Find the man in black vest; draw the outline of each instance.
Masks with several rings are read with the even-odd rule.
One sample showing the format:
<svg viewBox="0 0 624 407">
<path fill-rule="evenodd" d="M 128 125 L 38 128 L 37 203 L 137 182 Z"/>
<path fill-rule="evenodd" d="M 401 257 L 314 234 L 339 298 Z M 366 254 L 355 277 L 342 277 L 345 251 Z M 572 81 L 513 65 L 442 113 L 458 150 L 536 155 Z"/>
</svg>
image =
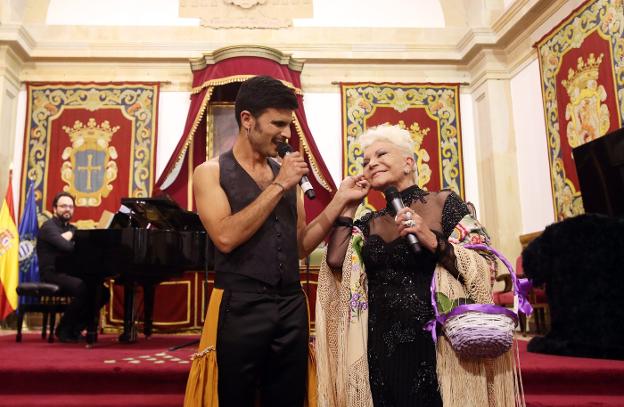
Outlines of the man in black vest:
<svg viewBox="0 0 624 407">
<path fill-rule="evenodd" d="M 308 351 L 308 318 L 306 300 L 300 284 L 298 259 L 306 257 L 324 238 L 346 204 L 364 197 L 368 189 L 361 179 L 347 178 L 323 212 L 311 224 L 306 224 L 302 190 L 297 185 L 309 169 L 299 151 L 286 155 L 280 167 L 272 158 L 277 156 L 277 145 L 291 138 L 291 124 L 294 110 L 299 106 L 293 90 L 272 77 L 258 76 L 245 81 L 241 86 L 236 99 L 235 112 L 240 130 L 232 150 L 197 167 L 192 181 L 199 215 L 216 248 L 215 259 L 216 287 L 224 290 L 220 306 L 217 335 L 218 393 L 220 407 L 251 407 L 258 395 L 263 406 L 302 406 L 304 402 Z"/>
</svg>

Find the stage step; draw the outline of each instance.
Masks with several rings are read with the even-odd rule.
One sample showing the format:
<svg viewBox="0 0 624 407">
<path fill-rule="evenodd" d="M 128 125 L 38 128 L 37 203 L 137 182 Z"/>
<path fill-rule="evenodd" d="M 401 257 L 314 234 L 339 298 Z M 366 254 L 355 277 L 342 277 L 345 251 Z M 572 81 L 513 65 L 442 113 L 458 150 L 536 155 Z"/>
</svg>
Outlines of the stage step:
<svg viewBox="0 0 624 407">
<path fill-rule="evenodd" d="M 182 406 L 184 398 L 184 394 L 159 394 L 155 393 L 145 394 L 95 394 L 93 395 L 69 393 L 70 394 L 45 394 L 25 395 L 13 394 L 0 396 L 0 404 L 7 406 L 34 407 L 101 407 L 122 406 L 145 407 L 178 407 Z"/>
<path fill-rule="evenodd" d="M 573 370 L 568 370 L 564 367 L 545 369 L 536 366 L 530 367 L 523 365 L 523 382 L 525 390 L 530 392 L 530 394 L 550 395 L 555 394 L 585 395 L 604 394 L 624 397 L 624 370 L 602 368 L 591 363 L 588 363 L 584 366 L 580 366 Z"/>
<path fill-rule="evenodd" d="M 526 407 L 599 407 L 620 407 L 624 406 L 624 397 L 621 395 L 582 395 L 560 394 L 541 394 L 537 395 L 530 395 L 526 396 Z"/>
<path fill-rule="evenodd" d="M 81 344 L 46 343 L 36 334 L 26 334 L 22 343 L 15 343 L 15 335 L 0 337 L 0 405 L 15 406 L 47 406 L 70 407 L 85 406 L 104 407 L 127 406 L 178 406 L 182 405 L 190 365 L 190 355 L 197 350 L 194 346 L 170 352 L 169 347 L 188 342 L 196 337 L 168 335 L 156 336 L 148 341 L 142 339 L 136 344 L 126 345 L 118 344 L 113 336 L 104 335 L 95 348 L 87 349 Z M 624 406 L 624 361 L 575 358 L 530 353 L 526 352 L 526 342 L 519 342 L 527 407 L 545 407 Z"/>
<path fill-rule="evenodd" d="M 624 407 L 624 361 L 570 357 L 531 353 L 526 351 L 526 342 L 520 341 L 521 366 L 527 407 L 588 407 L 603 406 L 608 407 Z"/>
</svg>

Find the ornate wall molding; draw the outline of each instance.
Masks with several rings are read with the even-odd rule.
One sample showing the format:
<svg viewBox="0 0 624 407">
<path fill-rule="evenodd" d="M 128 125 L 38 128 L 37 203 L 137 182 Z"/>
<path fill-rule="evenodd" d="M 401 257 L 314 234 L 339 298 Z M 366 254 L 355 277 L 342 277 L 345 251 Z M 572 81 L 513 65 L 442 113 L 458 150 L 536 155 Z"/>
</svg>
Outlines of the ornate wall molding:
<svg viewBox="0 0 624 407">
<path fill-rule="evenodd" d="M 214 28 L 283 28 L 291 26 L 293 18 L 309 18 L 313 16 L 312 0 L 184 0 L 180 0 L 179 13 L 180 17 L 200 17 L 202 26 Z"/>
</svg>

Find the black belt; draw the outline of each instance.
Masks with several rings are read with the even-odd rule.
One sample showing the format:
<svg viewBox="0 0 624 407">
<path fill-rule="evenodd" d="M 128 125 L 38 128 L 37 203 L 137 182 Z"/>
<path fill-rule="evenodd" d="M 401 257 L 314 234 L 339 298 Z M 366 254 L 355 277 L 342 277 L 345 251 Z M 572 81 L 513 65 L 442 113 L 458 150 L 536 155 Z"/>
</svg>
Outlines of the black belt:
<svg viewBox="0 0 624 407">
<path fill-rule="evenodd" d="M 217 272 L 215 280 L 215 288 L 231 290 L 231 291 L 257 293 L 263 294 L 288 295 L 296 294 L 303 291 L 300 282 L 281 284 L 274 286 L 242 275 L 231 273 Z"/>
</svg>

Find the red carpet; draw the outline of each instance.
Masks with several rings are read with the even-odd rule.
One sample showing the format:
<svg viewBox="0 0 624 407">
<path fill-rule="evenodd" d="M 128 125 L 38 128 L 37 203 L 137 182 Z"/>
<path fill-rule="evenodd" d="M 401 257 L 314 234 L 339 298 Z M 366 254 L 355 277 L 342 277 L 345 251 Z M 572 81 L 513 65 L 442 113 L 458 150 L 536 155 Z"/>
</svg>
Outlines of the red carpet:
<svg viewBox="0 0 624 407">
<path fill-rule="evenodd" d="M 530 353 L 526 351 L 527 341 L 518 341 L 520 352 L 520 361 L 523 374 L 523 381 L 527 405 L 532 407 L 561 406 L 616 406 L 620 407 L 624 406 L 624 361 L 609 360 L 569 357 Z"/>
<path fill-rule="evenodd" d="M 155 335 L 148 341 L 142 339 L 131 345 L 116 343 L 116 336 L 108 335 L 100 336 L 99 341 L 95 347 L 87 349 L 84 344 L 63 344 L 57 342 L 50 344 L 42 340 L 39 334 L 26 334 L 22 343 L 15 343 L 15 335 L 4 335 L 0 337 L 0 405 L 13 406 L 152 406 L 165 407 L 182 405 L 186 381 L 190 367 L 190 355 L 196 351 L 197 344 L 172 352 L 167 348 L 191 341 L 196 336 Z"/>
<path fill-rule="evenodd" d="M 135 344 L 123 345 L 116 342 L 114 336 L 102 335 L 96 347 L 87 350 L 83 344 L 46 343 L 38 334 L 26 334 L 22 343 L 16 343 L 14 335 L 0 335 L 0 406 L 51 406 L 74 407 L 153 406 L 158 407 L 181 406 L 192 353 L 196 351 L 196 345 L 173 351 L 167 351 L 169 347 L 185 343 L 196 338 L 195 336 L 156 335 L 148 341 L 141 339 Z M 519 345 L 527 405 L 531 407 L 554 406 L 624 406 L 624 361 L 563 357 L 530 353 L 526 352 L 526 342 L 518 341 Z"/>
</svg>

